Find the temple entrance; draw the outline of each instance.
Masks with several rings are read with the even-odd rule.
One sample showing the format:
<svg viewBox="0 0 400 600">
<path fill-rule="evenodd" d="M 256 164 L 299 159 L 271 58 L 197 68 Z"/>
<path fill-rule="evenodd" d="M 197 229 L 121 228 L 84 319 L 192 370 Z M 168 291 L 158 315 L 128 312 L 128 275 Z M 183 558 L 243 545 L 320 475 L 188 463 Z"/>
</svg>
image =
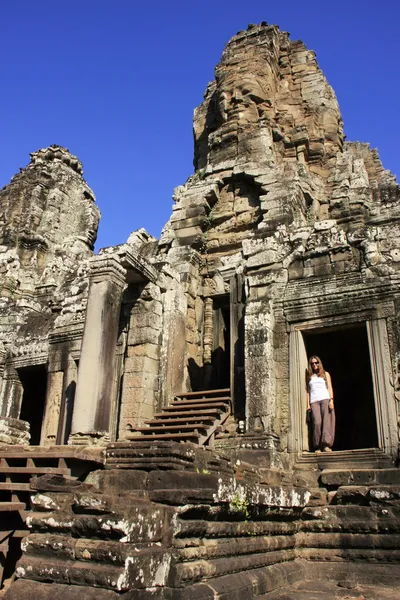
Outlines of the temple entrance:
<svg viewBox="0 0 400 600">
<path fill-rule="evenodd" d="M 19 418 L 30 423 L 30 432 L 31 436 L 30 445 L 40 445 L 41 433 L 44 411 L 46 395 L 47 379 L 47 371 L 45 365 L 38 365 L 36 366 L 26 367 L 18 369 L 18 374 L 23 387 L 23 394 L 20 414 Z"/>
<path fill-rule="evenodd" d="M 230 310 L 229 295 L 214 298 L 213 309 L 214 307 L 213 340 L 213 347 L 211 363 L 211 389 L 221 389 L 230 387 L 230 339 L 231 335 L 230 326 Z"/>
<path fill-rule="evenodd" d="M 230 294 L 215 297 L 213 303 L 214 314 L 213 321 L 213 330 L 212 375 L 212 388 L 217 389 L 230 389 L 233 414 L 236 420 L 245 420 L 245 391 L 244 368 L 244 294 L 242 277 L 237 275 L 230 279 Z"/>
<path fill-rule="evenodd" d="M 314 354 L 320 357 L 326 370 L 331 374 L 335 399 L 336 421 L 336 434 L 333 450 L 347 450 L 379 447 L 377 425 L 370 355 L 367 331 L 365 323 L 337 328 L 330 328 L 302 331 L 307 358 Z"/>
</svg>

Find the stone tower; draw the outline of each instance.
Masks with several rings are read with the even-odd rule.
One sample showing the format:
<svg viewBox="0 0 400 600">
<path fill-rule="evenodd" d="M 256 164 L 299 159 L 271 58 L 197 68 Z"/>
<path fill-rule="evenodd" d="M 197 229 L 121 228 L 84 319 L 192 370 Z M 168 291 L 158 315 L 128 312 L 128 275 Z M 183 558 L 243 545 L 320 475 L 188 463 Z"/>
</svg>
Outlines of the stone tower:
<svg viewBox="0 0 400 600">
<path fill-rule="evenodd" d="M 33 443 L 40 441 L 46 389 L 51 390 L 52 367 L 49 363 L 49 342 L 55 331 L 67 327 L 72 331 L 84 316 L 88 286 L 88 260 L 92 256 L 100 215 L 93 193 L 83 178 L 82 163 L 66 149 L 55 145 L 32 153 L 29 165 L 18 173 L 0 192 L 0 239 L 1 296 L 0 301 L 0 334 L 3 345 L 2 373 L 4 377 L 1 394 L 1 417 L 26 419 L 34 428 Z M 22 405 L 24 388 L 32 387 L 34 396 Z M 17 432 L 6 431 L 4 441 L 8 443 Z M 47 404 L 47 417 L 51 419 L 51 403 Z"/>
<path fill-rule="evenodd" d="M 356 329 L 366 366 L 360 363 L 356 369 L 369 369 L 369 419 L 375 421 L 375 414 L 386 414 L 388 420 L 377 425 L 393 454 L 397 452 L 397 415 L 391 385 L 398 360 L 397 288 L 399 256 L 398 227 L 400 191 L 394 176 L 383 168 L 377 152 L 364 143 L 344 141 L 342 118 L 335 95 L 317 64 L 314 52 L 278 28 L 264 23 L 240 32 L 228 42 L 201 104 L 194 112 L 195 173 L 183 186 L 176 188 L 174 211 L 161 236 L 160 250 L 173 260 L 190 247 L 200 254 L 204 302 L 213 302 L 214 318 L 204 343 L 216 353 L 222 320 L 216 316 L 224 303 L 226 316 L 223 328 L 230 329 L 231 382 L 238 418 L 246 419 L 248 431 L 277 433 L 285 447 L 298 450 L 308 447 L 302 422 L 304 395 L 303 374 L 306 354 L 312 349 L 323 352 L 322 339 L 331 339 L 338 355 Z M 377 399 L 378 382 L 372 383 L 370 365 L 386 364 L 386 391 Z M 380 345 L 372 340 L 376 326 L 382 337 L 387 358 L 370 353 Z M 213 361 L 202 346 L 202 354 L 191 350 L 195 364 L 204 366 L 204 359 Z M 369 439 L 356 444 L 378 443 L 374 424 Z M 332 355 L 327 359 L 335 373 L 342 369 Z M 345 439 L 337 447 L 346 448 L 351 440 Z M 345 396 L 345 382 L 339 382 L 340 392 Z M 389 312 L 386 293 L 391 297 Z"/>
</svg>

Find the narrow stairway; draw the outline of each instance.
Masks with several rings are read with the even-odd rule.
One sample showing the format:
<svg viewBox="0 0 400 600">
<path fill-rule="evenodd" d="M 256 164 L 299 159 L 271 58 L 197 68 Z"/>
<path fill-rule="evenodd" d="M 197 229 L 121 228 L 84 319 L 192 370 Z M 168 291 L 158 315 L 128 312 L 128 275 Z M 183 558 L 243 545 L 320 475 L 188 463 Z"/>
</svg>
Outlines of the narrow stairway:
<svg viewBox="0 0 400 600">
<path fill-rule="evenodd" d="M 138 429 L 127 438 L 132 441 L 145 440 L 169 440 L 195 443 L 199 445 L 212 445 L 215 435 L 221 428 L 231 413 L 231 404 L 230 389 L 224 389 L 189 392 L 177 395 L 168 407 L 164 408 L 162 412 L 155 414 L 153 419 L 145 422 L 147 427 Z"/>
</svg>

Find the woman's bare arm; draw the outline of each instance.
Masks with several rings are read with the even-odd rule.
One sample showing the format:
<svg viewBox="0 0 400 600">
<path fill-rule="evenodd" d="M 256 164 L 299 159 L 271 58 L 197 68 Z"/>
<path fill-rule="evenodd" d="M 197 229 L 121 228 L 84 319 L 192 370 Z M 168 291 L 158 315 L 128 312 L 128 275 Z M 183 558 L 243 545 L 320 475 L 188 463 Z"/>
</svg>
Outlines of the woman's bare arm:
<svg viewBox="0 0 400 600">
<path fill-rule="evenodd" d="M 326 375 L 327 383 L 329 395 L 330 397 L 329 407 L 332 409 L 334 406 L 334 395 L 333 390 L 331 377 L 329 373 L 325 371 Z"/>
</svg>

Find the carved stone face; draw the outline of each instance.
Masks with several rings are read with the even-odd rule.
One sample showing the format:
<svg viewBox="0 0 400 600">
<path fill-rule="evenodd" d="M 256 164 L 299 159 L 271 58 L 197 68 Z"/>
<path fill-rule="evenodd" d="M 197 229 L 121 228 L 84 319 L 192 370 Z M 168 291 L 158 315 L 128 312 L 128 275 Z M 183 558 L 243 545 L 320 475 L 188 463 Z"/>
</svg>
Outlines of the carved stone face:
<svg viewBox="0 0 400 600">
<path fill-rule="evenodd" d="M 272 77 L 272 72 L 270 72 L 266 64 L 263 69 L 263 73 L 252 74 L 247 71 L 244 75 L 237 70 L 222 71 L 217 77 L 218 90 L 219 94 L 218 99 L 218 110 L 221 122 L 236 121 L 240 124 L 253 123 L 257 123 L 260 117 L 262 117 L 265 110 L 271 106 L 271 99 L 273 94 Z"/>
</svg>

